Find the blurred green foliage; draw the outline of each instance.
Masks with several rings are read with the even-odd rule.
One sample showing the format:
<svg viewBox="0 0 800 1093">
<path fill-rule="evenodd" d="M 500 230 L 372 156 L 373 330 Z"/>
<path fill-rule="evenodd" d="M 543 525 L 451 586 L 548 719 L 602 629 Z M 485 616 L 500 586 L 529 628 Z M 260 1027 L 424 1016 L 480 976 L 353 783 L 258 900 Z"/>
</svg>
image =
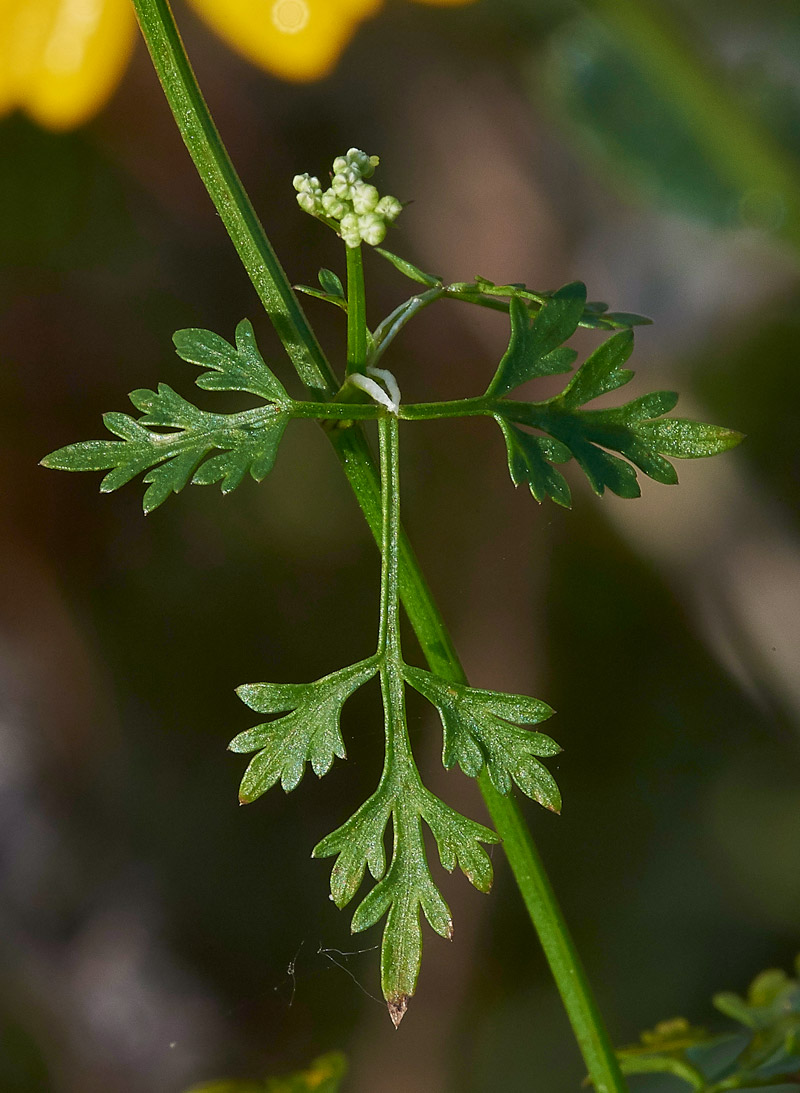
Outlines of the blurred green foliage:
<svg viewBox="0 0 800 1093">
<path fill-rule="evenodd" d="M 713 997 L 715 1008 L 748 1030 L 745 1035 L 738 1031 L 712 1036 L 704 1028 L 693 1028 L 683 1017 L 661 1022 L 651 1031 L 642 1033 L 640 1044 L 621 1049 L 618 1054 L 625 1074 L 634 1075 L 660 1072 L 673 1075 L 700 1093 L 721 1093 L 725 1090 L 767 1088 L 785 1090 L 795 1088 L 800 1078 L 800 983 L 780 969 L 767 969 L 753 980 L 744 999 L 732 992 L 722 992 Z M 800 973 L 800 956 L 795 965 Z"/>
<path fill-rule="evenodd" d="M 316 1059 L 307 1070 L 282 1077 L 267 1078 L 265 1082 L 229 1081 L 216 1081 L 192 1087 L 187 1093 L 338 1093 L 347 1069 L 346 1060 L 342 1054 L 333 1052 Z"/>
</svg>

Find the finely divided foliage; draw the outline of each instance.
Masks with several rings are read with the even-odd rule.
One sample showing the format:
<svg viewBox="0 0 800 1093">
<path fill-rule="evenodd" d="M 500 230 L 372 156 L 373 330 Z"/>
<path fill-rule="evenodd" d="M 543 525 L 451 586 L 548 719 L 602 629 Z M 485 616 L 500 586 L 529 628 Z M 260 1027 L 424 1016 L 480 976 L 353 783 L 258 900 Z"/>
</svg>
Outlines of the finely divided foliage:
<svg viewBox="0 0 800 1093">
<path fill-rule="evenodd" d="M 248 472 L 258 482 L 272 469 L 283 432 L 291 414 L 291 399 L 260 357 L 249 321 L 244 320 L 237 326 L 235 347 L 210 331 L 190 329 L 177 332 L 173 338 L 180 357 L 211 370 L 196 377 L 197 386 L 209 390 L 232 390 L 250 392 L 267 401 L 267 406 L 234 414 L 209 413 L 192 405 L 164 383 L 155 391 L 139 388 L 128 396 L 141 415 L 137 420 L 125 413 L 106 413 L 103 419 L 107 429 L 122 440 L 81 442 L 58 450 L 42 460 L 44 466 L 64 470 L 108 470 L 100 485 L 103 492 L 112 492 L 146 470 L 144 482 L 150 484 L 143 497 L 144 513 L 149 513 L 188 484 L 219 484 L 224 495 L 237 487 Z"/>
<path fill-rule="evenodd" d="M 562 750 L 550 737 L 517 726 L 536 724 L 550 717 L 554 711 L 542 701 L 522 696 L 475 689 L 444 680 L 428 672 L 406 666 L 405 679 L 420 693 L 430 700 L 439 711 L 444 731 L 442 759 L 445 768 L 450 769 L 457 763 L 465 774 L 475 778 L 485 765 L 497 790 L 504 795 L 508 793 L 512 781 L 529 797 L 554 812 L 561 812 L 561 797 L 553 777 L 537 759 L 557 755 Z"/>
<path fill-rule="evenodd" d="M 260 405 L 237 413 L 215 413 L 196 407 L 165 384 L 129 395 L 138 415 L 106 413 L 104 424 L 118 439 L 71 444 L 42 460 L 45 466 L 67 470 L 106 470 L 100 488 L 106 493 L 144 473 L 144 511 L 149 512 L 186 485 L 219 483 L 224 494 L 236 488 L 247 474 L 259 482 L 272 467 L 286 425 L 292 417 L 317 418 L 342 428 L 356 428 L 350 417 L 377 418 L 380 443 L 382 535 L 381 603 L 377 652 L 366 659 L 310 683 L 243 685 L 237 692 L 244 703 L 269 719 L 235 736 L 231 751 L 254 754 L 241 781 L 240 802 L 250 803 L 279 782 L 286 793 L 298 787 L 308 764 L 319 778 L 347 755 L 339 721 L 348 698 L 376 675 L 380 680 L 385 720 L 385 765 L 376 791 L 340 827 L 314 847 L 314 857 L 336 856 L 331 875 L 331 898 L 340 909 L 356 896 L 368 871 L 374 883 L 355 909 L 352 930 L 365 930 L 386 915 L 381 956 L 381 982 L 393 1021 L 398 1024 L 416 987 L 422 952 L 421 912 L 435 932 L 450 939 L 453 919 L 428 866 L 423 825 L 433 834 L 442 867 L 451 872 L 457 865 L 478 891 L 489 891 L 493 868 L 484 846 L 500 840 L 492 830 L 454 811 L 424 786 L 411 751 L 405 712 L 405 687 L 411 687 L 437 708 L 443 727 L 442 764 L 475 778 L 484 773 L 502 796 L 514 787 L 553 813 L 561 811 L 561 793 L 543 761 L 561 750 L 550 737 L 533 728 L 554 712 L 539 699 L 467 687 L 405 663 L 401 653 L 399 618 L 399 474 L 398 421 L 480 414 L 494 418 L 503 431 L 513 483 L 527 483 L 534 497 L 570 506 L 570 489 L 558 466 L 574 458 L 598 495 L 608 489 L 625 498 L 639 495 L 636 467 L 658 482 L 675 483 L 675 469 L 665 456 L 689 458 L 719 453 L 739 442 L 739 434 L 714 426 L 662 416 L 674 407 L 677 395 L 658 391 L 617 407 L 587 410 L 585 405 L 631 381 L 632 326 L 649 321 L 587 302 L 585 286 L 576 281 L 550 293 L 534 293 L 521 284 L 497 285 L 483 278 L 450 284 L 385 250 L 378 253 L 425 291 L 401 303 L 374 331 L 350 329 L 364 310 L 361 244 L 378 242 L 402 206 L 365 182 L 378 161 L 354 148 L 334 162 L 334 186 L 324 194 L 316 178 L 296 176 L 299 205 L 339 232 L 348 247 L 347 290 L 332 270 L 319 271 L 320 290 L 301 285 L 301 290 L 347 311 L 349 334 L 368 350 L 358 384 L 346 379 L 338 396 L 321 403 L 293 400 L 263 360 L 247 319 L 237 326 L 234 345 L 208 330 L 188 329 L 174 334 L 177 355 L 202 369 L 195 382 L 204 391 L 240 391 L 256 397 Z M 402 406 L 392 374 L 375 367 L 378 358 L 420 308 L 446 297 L 509 312 L 510 342 L 483 396 L 454 402 Z M 577 354 L 565 344 L 579 326 L 612 333 L 575 372 L 558 395 L 541 402 L 515 401 L 507 396 L 525 383 L 572 370 Z M 385 851 L 391 821 L 391 857 Z M 373 406 L 365 389 L 381 398 Z"/>
<path fill-rule="evenodd" d="M 240 790 L 240 804 L 249 803 L 267 791 L 279 780 L 286 793 L 296 788 L 303 776 L 306 763 L 310 762 L 316 775 L 321 778 L 331 768 L 334 757 L 345 759 L 346 753 L 340 730 L 341 710 L 348 697 L 378 671 L 377 659 L 371 658 L 308 684 L 255 684 L 238 687 L 237 694 L 248 706 L 260 713 L 270 714 L 291 711 L 286 717 L 259 725 L 238 735 L 229 745 L 230 751 L 247 753 L 260 749 L 245 773 Z"/>
<path fill-rule="evenodd" d="M 450 912 L 436 885 L 428 867 L 422 829 L 423 819 L 435 837 L 442 866 L 451 872 L 457 864 L 475 887 L 488 893 L 492 880 L 491 862 L 480 844 L 500 841 L 493 831 L 455 812 L 423 787 L 417 777 L 400 777 L 387 770 L 376 792 L 353 816 L 314 848 L 314 857 L 337 856 L 331 875 L 331 895 L 338 908 L 344 907 L 358 891 L 367 868 L 378 883 L 359 904 L 352 919 L 352 932 L 364 931 L 387 914 L 382 949 L 382 983 L 392 1019 L 398 1025 L 415 990 L 422 955 L 421 909 L 430 926 L 441 936 L 449 940 L 454 932 Z M 392 857 L 387 871 L 384 840 L 390 817 L 393 826 Z"/>
<path fill-rule="evenodd" d="M 664 456 L 691 458 L 715 454 L 737 445 L 742 435 L 734 431 L 690 420 L 661 418 L 677 404 L 677 394 L 665 391 L 651 393 L 618 407 L 596 410 L 582 410 L 583 405 L 630 382 L 634 373 L 623 367 L 633 351 L 633 332 L 628 330 L 614 334 L 591 354 L 558 395 L 543 402 L 524 403 L 501 399 L 492 408 L 506 442 L 510 475 L 515 486 L 525 482 L 538 502 L 548 497 L 565 507 L 571 506 L 571 493 L 565 478 L 555 466 L 574 458 L 599 496 L 607 489 L 626 499 L 640 496 L 635 466 L 657 482 L 674 485 L 678 479 L 674 467 Z M 585 311 L 585 286 L 573 282 L 546 299 L 533 319 L 519 296 L 510 300 L 511 340 L 485 395 L 504 395 L 533 378 L 570 370 L 576 354 L 559 345 L 573 334 Z M 538 429 L 544 436 L 527 432 L 520 425 Z M 630 463 L 611 454 L 612 450 L 626 457 Z"/>
</svg>

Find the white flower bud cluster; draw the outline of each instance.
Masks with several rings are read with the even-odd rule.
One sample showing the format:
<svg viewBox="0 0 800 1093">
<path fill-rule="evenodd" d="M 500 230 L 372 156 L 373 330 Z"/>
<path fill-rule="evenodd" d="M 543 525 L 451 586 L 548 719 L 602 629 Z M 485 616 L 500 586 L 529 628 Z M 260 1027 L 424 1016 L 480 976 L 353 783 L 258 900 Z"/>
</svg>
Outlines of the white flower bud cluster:
<svg viewBox="0 0 800 1093">
<path fill-rule="evenodd" d="M 334 161 L 330 188 L 323 193 L 319 178 L 306 174 L 295 176 L 293 183 L 299 206 L 309 214 L 338 222 L 340 235 L 348 247 L 357 248 L 363 241 L 374 246 L 380 244 L 386 235 L 387 225 L 395 220 L 402 210 L 402 205 L 394 196 L 381 197 L 376 187 L 364 180 L 372 176 L 379 161 L 378 156 L 369 156 L 358 149 L 351 148 L 346 155 L 337 157 Z"/>
</svg>

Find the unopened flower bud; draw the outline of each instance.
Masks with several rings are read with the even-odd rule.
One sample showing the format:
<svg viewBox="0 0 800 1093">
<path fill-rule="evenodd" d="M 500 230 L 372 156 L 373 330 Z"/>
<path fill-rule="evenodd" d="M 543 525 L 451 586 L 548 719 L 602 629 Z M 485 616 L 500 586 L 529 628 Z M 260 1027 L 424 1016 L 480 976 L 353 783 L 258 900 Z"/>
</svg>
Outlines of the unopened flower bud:
<svg viewBox="0 0 800 1093">
<path fill-rule="evenodd" d="M 378 245 L 384 240 L 386 233 L 386 226 L 384 220 L 372 212 L 358 217 L 358 229 L 361 239 L 368 244 L 372 246 Z"/>
<path fill-rule="evenodd" d="M 323 210 L 328 217 L 340 221 L 347 211 L 347 207 L 340 198 L 335 195 L 330 189 L 322 194 L 321 202 Z"/>
<path fill-rule="evenodd" d="M 392 196 L 388 195 L 380 199 L 374 211 L 389 223 L 393 222 L 399 215 L 403 207 L 399 200 Z"/>
<path fill-rule="evenodd" d="M 321 211 L 321 202 L 317 195 L 307 192 L 301 192 L 297 194 L 297 201 L 300 207 L 309 214 L 314 215 Z"/>
<path fill-rule="evenodd" d="M 351 248 L 355 248 L 359 246 L 361 242 L 361 234 L 359 228 L 359 219 L 355 213 L 348 213 L 342 217 L 340 225 L 340 235 L 347 246 Z"/>
<path fill-rule="evenodd" d="M 360 181 L 353 186 L 352 191 L 352 198 L 353 208 L 356 213 L 360 215 L 366 214 L 372 212 L 379 203 L 379 194 L 377 188 L 367 183 Z"/>
<path fill-rule="evenodd" d="M 314 193 L 321 196 L 321 186 L 318 178 L 311 176 L 307 174 L 295 176 L 293 180 L 293 186 L 296 191 L 303 193 Z"/>
<path fill-rule="evenodd" d="M 332 179 L 330 189 L 337 197 L 345 199 L 350 195 L 351 184 L 346 174 L 343 172 L 334 175 Z"/>
<path fill-rule="evenodd" d="M 380 161 L 378 156 L 370 156 L 358 148 L 350 148 L 345 155 L 336 157 L 333 162 L 333 172 L 329 189 L 323 192 L 318 178 L 306 174 L 294 176 L 293 183 L 299 206 L 309 213 L 339 223 L 339 233 L 348 247 L 355 248 L 365 242 L 374 246 L 383 241 L 388 224 L 395 220 L 402 210 L 402 204 L 393 196 L 381 197 L 376 187 L 363 181 L 373 174 Z"/>
</svg>

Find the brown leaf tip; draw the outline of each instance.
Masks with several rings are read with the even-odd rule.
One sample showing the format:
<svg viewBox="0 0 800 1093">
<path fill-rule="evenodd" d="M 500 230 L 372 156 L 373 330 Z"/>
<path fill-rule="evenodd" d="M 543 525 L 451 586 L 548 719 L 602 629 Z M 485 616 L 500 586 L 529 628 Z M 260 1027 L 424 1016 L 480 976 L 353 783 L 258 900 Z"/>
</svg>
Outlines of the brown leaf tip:
<svg viewBox="0 0 800 1093">
<path fill-rule="evenodd" d="M 391 997 L 387 999 L 387 1006 L 390 1017 L 396 1029 L 398 1028 L 407 1010 L 410 996 L 402 994 Z"/>
</svg>

